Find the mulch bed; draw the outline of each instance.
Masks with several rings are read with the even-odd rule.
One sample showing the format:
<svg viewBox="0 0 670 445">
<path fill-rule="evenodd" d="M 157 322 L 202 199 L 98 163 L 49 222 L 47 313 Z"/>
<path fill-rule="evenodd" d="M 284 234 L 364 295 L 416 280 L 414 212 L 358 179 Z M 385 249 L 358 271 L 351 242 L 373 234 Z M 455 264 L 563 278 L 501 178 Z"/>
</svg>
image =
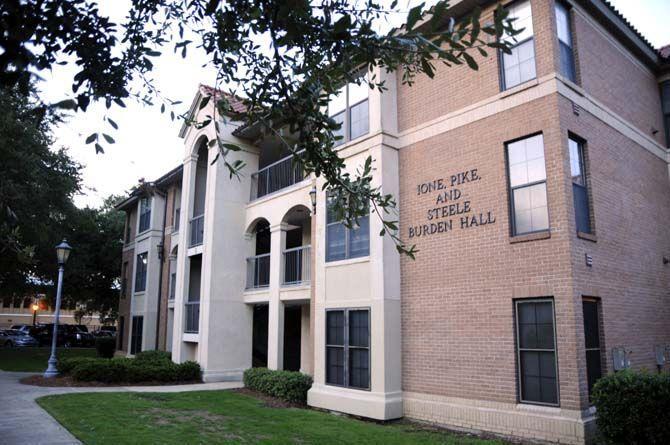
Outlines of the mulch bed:
<svg viewBox="0 0 670 445">
<path fill-rule="evenodd" d="M 45 378 L 41 375 L 37 374 L 20 379 L 20 383 L 22 384 L 45 387 L 115 387 L 138 386 L 167 386 L 193 384 L 203 383 L 201 382 L 158 382 L 154 381 L 134 383 L 121 382 L 115 383 L 89 382 L 82 382 L 73 380 L 71 376 L 61 376 L 50 378 Z"/>
<path fill-rule="evenodd" d="M 302 404 L 285 401 L 256 391 L 245 388 L 239 388 L 237 389 L 232 389 L 231 391 L 258 399 L 263 402 L 265 406 L 273 408 L 307 408 L 307 406 Z"/>
</svg>

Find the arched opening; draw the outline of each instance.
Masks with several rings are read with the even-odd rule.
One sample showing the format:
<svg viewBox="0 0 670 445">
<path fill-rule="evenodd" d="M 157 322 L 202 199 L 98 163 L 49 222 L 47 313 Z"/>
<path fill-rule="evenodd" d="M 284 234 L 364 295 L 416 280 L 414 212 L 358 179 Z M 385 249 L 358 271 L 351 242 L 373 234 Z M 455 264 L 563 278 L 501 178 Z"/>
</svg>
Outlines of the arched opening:
<svg viewBox="0 0 670 445">
<path fill-rule="evenodd" d="M 208 168 L 208 145 L 206 137 L 201 137 L 196 145 L 197 149 L 197 159 L 195 171 L 195 180 L 193 206 L 189 226 L 189 247 L 197 246 L 202 244 L 204 235 L 204 217 L 206 202 L 206 192 Z"/>
<path fill-rule="evenodd" d="M 249 251 L 250 255 L 247 259 L 247 272 L 246 289 L 252 289 L 264 288 L 269 286 L 270 270 L 270 251 L 271 247 L 270 230 L 270 224 L 265 218 L 259 218 L 252 223 L 247 230 L 247 237 L 249 241 Z"/>
<path fill-rule="evenodd" d="M 284 216 L 282 222 L 286 230 L 285 245 L 282 254 L 283 268 L 282 285 L 288 285 L 305 284 L 310 281 L 310 272 L 311 222 L 311 215 L 309 209 L 302 205 L 298 205 L 291 208 Z"/>
</svg>

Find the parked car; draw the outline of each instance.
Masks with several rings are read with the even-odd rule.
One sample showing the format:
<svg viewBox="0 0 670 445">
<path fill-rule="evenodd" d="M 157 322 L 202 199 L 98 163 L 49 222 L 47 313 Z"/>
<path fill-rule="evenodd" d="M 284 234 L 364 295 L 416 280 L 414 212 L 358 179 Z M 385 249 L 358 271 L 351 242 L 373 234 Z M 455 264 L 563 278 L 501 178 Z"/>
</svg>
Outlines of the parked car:
<svg viewBox="0 0 670 445">
<path fill-rule="evenodd" d="M 116 327 L 114 326 L 101 326 L 100 328 L 93 332 L 93 335 L 97 337 L 116 337 Z"/>
<path fill-rule="evenodd" d="M 72 347 L 90 347 L 94 346 L 95 340 L 94 336 L 87 332 L 82 331 L 77 325 L 58 325 L 57 346 Z M 36 327 L 30 332 L 38 341 L 41 346 L 47 346 L 51 345 L 53 333 L 53 324 L 46 324 Z"/>
<path fill-rule="evenodd" d="M 21 347 L 38 346 L 39 344 L 37 340 L 28 333 L 20 330 L 11 329 L 4 331 L 4 335 L 6 338 L 4 345 L 6 347 Z"/>
<path fill-rule="evenodd" d="M 4 330 L 0 330 L 0 348 L 3 347 L 7 347 L 12 346 L 11 341 L 8 336 L 5 332 Z"/>
<path fill-rule="evenodd" d="M 19 330 L 25 332 L 30 332 L 31 328 L 33 328 L 33 326 L 32 325 L 22 324 L 18 324 L 16 325 L 12 325 L 10 329 L 13 330 Z"/>
</svg>

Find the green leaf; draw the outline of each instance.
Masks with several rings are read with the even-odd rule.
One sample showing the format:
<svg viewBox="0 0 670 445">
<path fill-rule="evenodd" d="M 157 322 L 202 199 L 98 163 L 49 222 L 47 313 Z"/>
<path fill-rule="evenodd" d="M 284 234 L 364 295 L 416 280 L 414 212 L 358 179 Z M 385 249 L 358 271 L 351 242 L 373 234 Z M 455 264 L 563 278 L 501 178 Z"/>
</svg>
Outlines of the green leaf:
<svg viewBox="0 0 670 445">
<path fill-rule="evenodd" d="M 221 146 L 228 149 L 232 151 L 240 151 L 241 149 L 238 145 L 227 143 L 221 143 Z"/>
<path fill-rule="evenodd" d="M 158 57 L 162 54 L 160 52 L 153 50 L 149 50 L 144 53 L 148 56 L 153 57 Z"/>
<path fill-rule="evenodd" d="M 463 51 L 462 56 L 470 68 L 474 70 L 478 70 L 478 65 L 472 56 L 465 52 L 464 53 Z"/>
<path fill-rule="evenodd" d="M 96 143 L 95 146 L 96 155 L 97 154 L 102 154 L 104 153 L 104 149 L 103 148 L 100 144 Z"/>
<path fill-rule="evenodd" d="M 408 31 L 412 30 L 417 22 L 421 17 L 423 10 L 424 4 L 423 2 L 418 5 L 409 11 L 407 21 L 405 26 Z"/>
<path fill-rule="evenodd" d="M 199 108 L 199 110 L 201 110 L 206 107 L 209 102 L 211 98 L 211 96 L 204 96 L 200 103 Z"/>
<path fill-rule="evenodd" d="M 114 144 L 115 142 L 115 141 L 112 137 L 108 135 L 103 133 L 103 136 L 106 141 L 110 144 Z"/>
<path fill-rule="evenodd" d="M 210 0 L 206 7 L 205 14 L 210 15 L 214 13 L 221 0 Z"/>
<path fill-rule="evenodd" d="M 107 118 L 107 120 L 114 129 L 118 129 L 119 128 L 116 122 L 111 119 L 112 118 Z"/>
<path fill-rule="evenodd" d="M 85 144 L 89 144 L 97 140 L 98 136 L 98 134 L 97 133 L 93 133 L 86 138 L 85 143 Z"/>
<path fill-rule="evenodd" d="M 52 106 L 56 108 L 65 109 L 76 110 L 77 106 L 77 102 L 75 100 L 71 99 L 67 99 L 58 102 L 52 105 Z"/>
</svg>

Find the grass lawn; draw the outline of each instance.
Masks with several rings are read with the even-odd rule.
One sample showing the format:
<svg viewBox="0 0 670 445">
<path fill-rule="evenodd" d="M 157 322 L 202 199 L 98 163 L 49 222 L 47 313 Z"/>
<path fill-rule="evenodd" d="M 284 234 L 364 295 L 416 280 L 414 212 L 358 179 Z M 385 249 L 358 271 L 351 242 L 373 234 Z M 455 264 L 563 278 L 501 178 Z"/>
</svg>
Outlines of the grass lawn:
<svg viewBox="0 0 670 445">
<path fill-rule="evenodd" d="M 30 347 L 28 348 L 0 348 L 0 370 L 9 371 L 42 372 L 46 370 L 47 364 L 51 349 L 47 347 Z M 94 348 L 57 348 L 57 359 L 73 357 L 96 357 L 96 352 Z"/>
<path fill-rule="evenodd" d="M 383 425 L 306 409 L 288 408 L 270 408 L 256 398 L 230 391 L 200 391 L 184 393 L 89 393 L 49 396 L 38 399 L 38 403 L 79 439 L 86 444 L 147 444 L 151 443 L 172 444 L 252 443 L 267 444 L 425 444 L 504 445 L 502 441 L 480 439 L 450 434 L 443 431 L 431 431 L 409 423 L 394 423 Z"/>
</svg>

